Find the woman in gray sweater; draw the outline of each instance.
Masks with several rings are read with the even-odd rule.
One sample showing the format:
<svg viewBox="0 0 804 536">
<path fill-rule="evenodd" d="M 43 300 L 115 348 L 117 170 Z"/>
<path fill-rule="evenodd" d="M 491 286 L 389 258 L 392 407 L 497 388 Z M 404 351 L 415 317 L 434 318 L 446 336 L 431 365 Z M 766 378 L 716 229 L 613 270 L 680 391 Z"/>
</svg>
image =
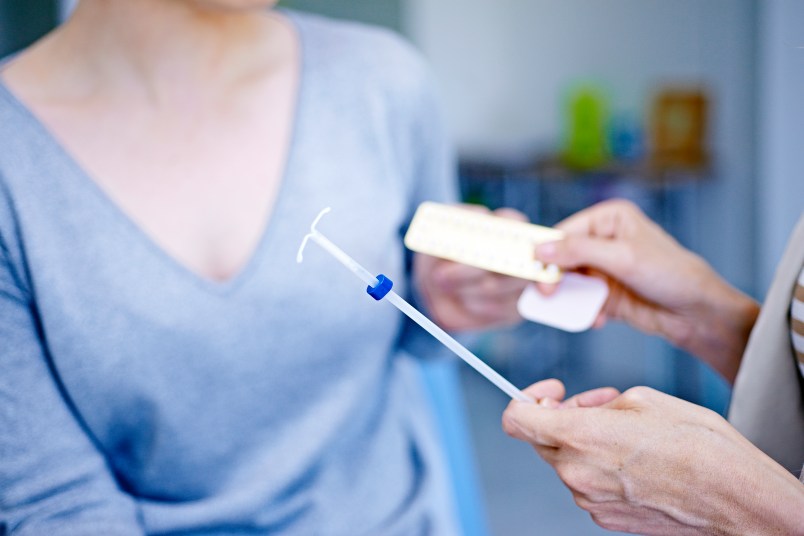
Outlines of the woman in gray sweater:
<svg viewBox="0 0 804 536">
<path fill-rule="evenodd" d="M 389 32 L 270 8 L 272 0 L 82 0 L 68 22 L 2 66 L 0 81 L 0 534 L 424 534 L 456 531 L 447 474 L 412 347 L 414 335 L 393 308 L 367 298 L 358 282 L 322 251 L 308 250 L 304 264 L 295 264 L 295 253 L 314 216 L 326 205 L 334 209 L 320 229 L 364 265 L 392 276 L 400 293 L 413 291 L 446 328 L 470 328 L 516 321 L 514 301 L 523 283 L 431 259 L 415 258 L 410 282 L 399 234 L 420 201 L 453 199 L 453 165 L 419 56 Z"/>
</svg>

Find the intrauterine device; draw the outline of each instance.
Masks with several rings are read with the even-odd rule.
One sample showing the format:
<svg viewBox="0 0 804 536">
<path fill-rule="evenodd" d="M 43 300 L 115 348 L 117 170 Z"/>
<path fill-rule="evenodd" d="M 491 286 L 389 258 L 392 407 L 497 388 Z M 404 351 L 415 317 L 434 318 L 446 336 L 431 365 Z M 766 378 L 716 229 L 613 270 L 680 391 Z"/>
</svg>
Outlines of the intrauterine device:
<svg viewBox="0 0 804 536">
<path fill-rule="evenodd" d="M 368 286 L 366 290 L 368 294 L 378 301 L 385 298 L 402 312 L 418 324 L 448 348 L 513 399 L 525 402 L 534 402 L 531 398 L 526 395 L 426 317 L 392 290 L 393 282 L 388 278 L 381 274 L 375 277 L 358 263 L 339 248 L 316 229 L 318 222 L 330 209 L 326 208 L 320 212 L 311 225 L 310 232 L 304 237 L 297 254 L 297 262 L 302 262 L 304 248 L 309 240 L 316 242 L 364 282 Z"/>
</svg>

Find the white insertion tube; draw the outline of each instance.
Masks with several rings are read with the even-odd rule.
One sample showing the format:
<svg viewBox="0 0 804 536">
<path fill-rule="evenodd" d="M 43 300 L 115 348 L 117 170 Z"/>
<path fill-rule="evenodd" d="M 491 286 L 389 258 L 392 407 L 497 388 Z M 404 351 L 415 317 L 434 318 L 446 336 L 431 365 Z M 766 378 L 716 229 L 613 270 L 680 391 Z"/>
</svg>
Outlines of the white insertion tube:
<svg viewBox="0 0 804 536">
<path fill-rule="evenodd" d="M 427 331 L 462 359 L 513 399 L 526 402 L 533 402 L 533 400 L 512 384 L 479 358 L 453 338 L 397 294 L 392 289 L 385 298 Z"/>
<path fill-rule="evenodd" d="M 423 328 L 453 352 L 513 399 L 525 402 L 534 402 L 531 398 L 526 395 L 425 316 L 392 290 L 384 297 L 406 315 Z M 324 209 L 312 224 L 310 233 L 304 237 L 297 255 L 297 262 L 302 262 L 303 258 L 302 253 L 308 240 L 312 240 L 318 244 L 356 275 L 370 287 L 375 287 L 379 282 L 373 275 L 323 235 L 315 229 L 316 224 L 329 209 Z"/>
</svg>

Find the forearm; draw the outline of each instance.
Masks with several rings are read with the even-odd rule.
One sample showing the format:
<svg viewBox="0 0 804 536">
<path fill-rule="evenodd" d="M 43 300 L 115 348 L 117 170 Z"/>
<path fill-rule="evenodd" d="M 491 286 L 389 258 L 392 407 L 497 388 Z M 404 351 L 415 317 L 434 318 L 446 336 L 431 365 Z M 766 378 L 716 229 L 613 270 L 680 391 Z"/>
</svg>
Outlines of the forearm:
<svg viewBox="0 0 804 536">
<path fill-rule="evenodd" d="M 804 535 L 804 485 L 782 467 L 769 460 L 767 465 L 773 465 L 764 472 L 744 481 L 742 486 L 732 486 L 733 494 L 730 501 L 723 505 L 726 511 L 735 511 L 736 515 L 731 516 L 727 534 L 741 535 L 745 534 L 762 535 Z"/>
<path fill-rule="evenodd" d="M 678 531 L 679 534 L 696 534 L 718 536 L 771 536 L 804 535 L 804 485 L 790 473 L 724 422 L 720 426 L 716 421 L 696 419 L 697 423 L 688 429 L 694 433 L 686 436 L 675 434 L 679 443 L 688 446 L 680 459 L 678 453 L 663 457 L 665 469 L 678 482 L 667 482 L 652 486 L 645 484 L 650 500 L 646 502 L 666 512 L 683 526 L 690 528 L 691 532 Z M 676 420 L 677 429 L 685 429 L 684 422 Z"/>
<path fill-rule="evenodd" d="M 758 316 L 760 308 L 756 301 L 733 287 L 709 269 L 707 274 L 697 283 L 701 297 L 697 307 L 697 313 L 693 315 L 686 334 L 676 344 L 698 357 L 711 366 L 730 382 L 734 381 L 751 332 Z"/>
<path fill-rule="evenodd" d="M 0 412 L 0 533 L 28 535 L 51 534 L 58 535 L 91 534 L 138 535 L 143 533 L 134 499 L 120 489 L 105 459 L 85 432 L 61 394 L 49 367 L 25 291 L 18 286 L 10 270 L 3 271 L 3 260 L 0 256 L 0 364 L 0 398 L 2 405 Z"/>
</svg>

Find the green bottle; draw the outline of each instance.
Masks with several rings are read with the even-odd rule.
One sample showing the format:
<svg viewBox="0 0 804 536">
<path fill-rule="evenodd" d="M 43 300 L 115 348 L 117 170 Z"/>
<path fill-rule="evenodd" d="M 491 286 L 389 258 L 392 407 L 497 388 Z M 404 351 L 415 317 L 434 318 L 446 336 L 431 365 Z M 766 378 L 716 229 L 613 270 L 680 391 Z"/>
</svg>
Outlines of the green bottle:
<svg viewBox="0 0 804 536">
<path fill-rule="evenodd" d="M 610 159 L 610 153 L 607 142 L 606 126 L 608 121 L 608 113 L 606 99 L 602 90 L 592 85 L 583 85 L 573 90 L 567 99 L 566 114 L 567 124 L 563 157 L 564 163 L 569 167 L 581 170 L 591 170 L 600 168 L 608 163 Z"/>
</svg>

